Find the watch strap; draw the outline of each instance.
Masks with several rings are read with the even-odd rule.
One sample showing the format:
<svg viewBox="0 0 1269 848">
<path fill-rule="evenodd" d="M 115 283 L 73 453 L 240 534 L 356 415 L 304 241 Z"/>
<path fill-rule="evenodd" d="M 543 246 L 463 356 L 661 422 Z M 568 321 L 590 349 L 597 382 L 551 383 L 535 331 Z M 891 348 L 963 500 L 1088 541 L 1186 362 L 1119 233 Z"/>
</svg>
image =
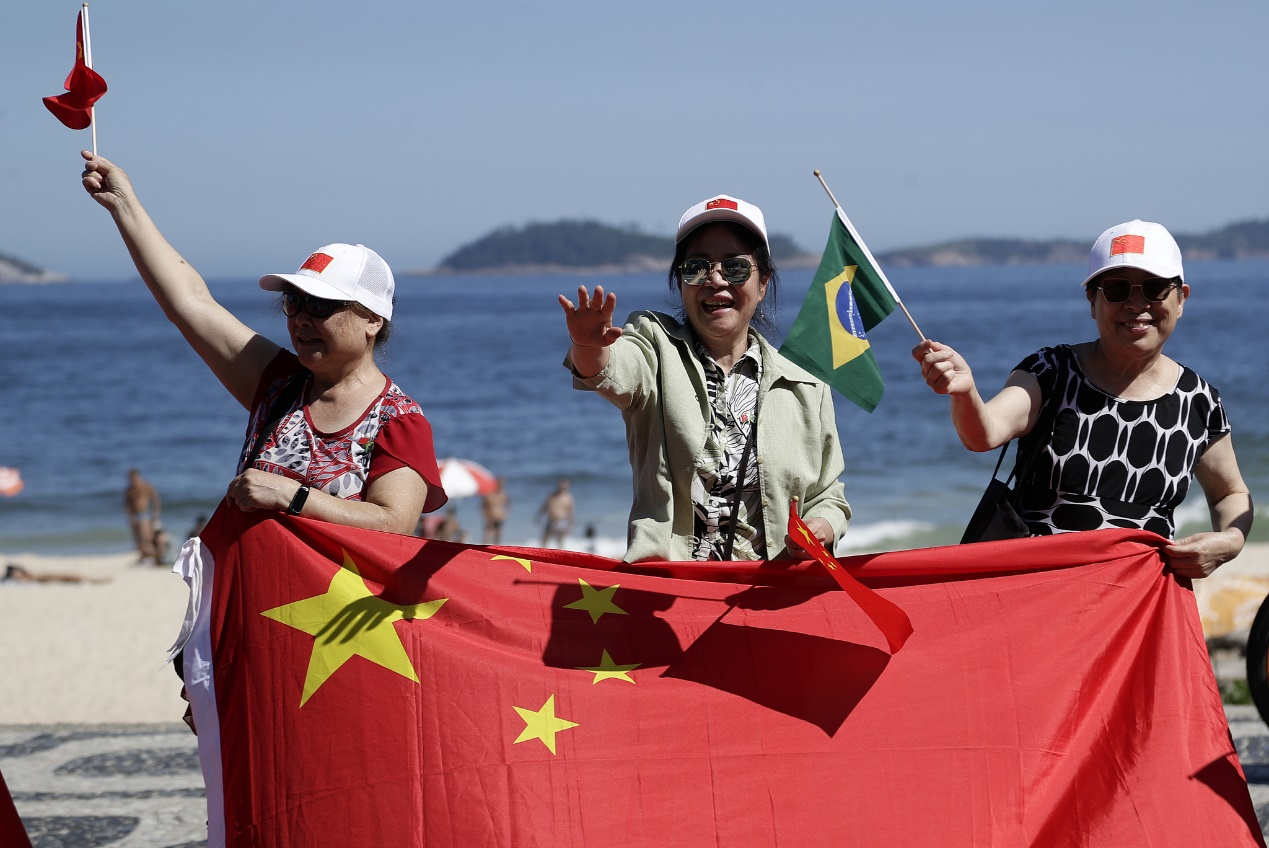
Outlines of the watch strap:
<svg viewBox="0 0 1269 848">
<path fill-rule="evenodd" d="M 310 487 L 306 485 L 301 485 L 297 490 L 292 500 L 286 510 L 286 513 L 292 515 L 299 515 L 302 511 L 310 491 Z"/>
</svg>

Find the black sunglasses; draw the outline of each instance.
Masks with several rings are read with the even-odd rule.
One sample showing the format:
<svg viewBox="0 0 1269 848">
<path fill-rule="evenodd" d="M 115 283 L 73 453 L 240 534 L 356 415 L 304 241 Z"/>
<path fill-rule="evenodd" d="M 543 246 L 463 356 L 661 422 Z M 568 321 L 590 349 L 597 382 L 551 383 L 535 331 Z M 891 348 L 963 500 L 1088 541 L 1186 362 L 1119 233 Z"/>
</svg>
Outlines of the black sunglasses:
<svg viewBox="0 0 1269 848">
<path fill-rule="evenodd" d="M 1178 284 L 1177 279 L 1152 278 L 1138 284 L 1123 278 L 1112 277 L 1096 280 L 1097 285 L 1106 301 L 1110 303 L 1125 303 L 1131 295 L 1132 289 L 1138 288 L 1147 301 L 1156 303 L 1164 301 Z"/>
<path fill-rule="evenodd" d="M 719 269 L 720 275 L 725 282 L 732 285 L 743 285 L 749 278 L 755 265 L 745 257 L 734 257 L 717 262 L 710 262 L 704 259 L 689 259 L 681 263 L 677 269 L 680 281 L 684 284 L 693 286 L 702 284 L 710 274 L 716 265 Z"/>
<path fill-rule="evenodd" d="M 348 305 L 350 301 L 326 299 L 316 297 L 305 293 L 293 291 L 287 291 L 283 293 L 282 310 L 287 317 L 294 317 L 302 309 L 315 319 L 325 319 Z"/>
</svg>

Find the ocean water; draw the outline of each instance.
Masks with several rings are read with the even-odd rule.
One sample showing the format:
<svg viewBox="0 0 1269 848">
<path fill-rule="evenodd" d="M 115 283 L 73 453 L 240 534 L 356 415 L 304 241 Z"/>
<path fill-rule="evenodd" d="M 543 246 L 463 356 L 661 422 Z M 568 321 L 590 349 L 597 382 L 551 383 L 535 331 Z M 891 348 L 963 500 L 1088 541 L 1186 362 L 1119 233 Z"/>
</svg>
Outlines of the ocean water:
<svg viewBox="0 0 1269 848">
<path fill-rule="evenodd" d="M 0 465 L 19 467 L 27 489 L 0 502 L 0 552 L 88 553 L 127 550 L 131 544 L 120 501 L 127 469 L 137 467 L 161 492 L 164 524 L 178 543 L 198 515 L 212 512 L 231 476 L 247 418 L 163 316 L 139 280 L 0 287 Z M 599 397 L 572 389 L 562 361 L 568 339 L 556 296 L 596 282 L 618 293 L 618 315 L 640 308 L 673 309 L 662 275 L 593 276 L 437 276 L 399 279 L 394 336 L 380 366 L 421 403 L 433 426 L 438 456 L 473 458 L 504 477 L 513 504 L 503 542 L 534 545 L 541 531 L 534 514 L 559 477 L 570 477 L 578 504 L 577 547 L 617 556 L 623 552 L 631 479 L 620 414 Z M 870 334 L 886 383 L 885 397 L 872 415 L 838 397 L 837 418 L 846 460 L 845 485 L 855 513 L 843 553 L 919 547 L 956 542 L 994 466 L 995 455 L 966 452 L 950 425 L 946 399 L 927 390 L 909 353 L 918 337 L 901 313 L 894 314 Z M 895 269 L 891 279 L 925 335 L 954 345 L 966 355 L 985 394 L 1000 386 L 1015 363 L 1041 345 L 1088 340 L 1096 333 L 1080 288 L 1082 267 L 1059 265 L 945 269 Z M 1193 293 L 1166 351 L 1219 387 L 1229 413 L 1242 472 L 1260 501 L 1269 495 L 1269 394 L 1266 390 L 1266 307 L 1269 303 L 1269 261 L 1192 262 L 1187 269 Z M 250 279 L 210 281 L 215 296 L 252 327 L 285 345 L 285 322 L 273 300 Z M 795 315 L 811 279 L 809 269 L 783 273 L 776 342 Z M 1206 527 L 1206 507 L 1196 487 L 1181 512 L 1182 533 Z M 480 541 L 479 503 L 470 499 L 455 502 L 471 541 Z M 1252 538 L 1269 538 L 1264 518 Z M 593 543 L 580 538 L 588 525 L 594 528 Z"/>
</svg>

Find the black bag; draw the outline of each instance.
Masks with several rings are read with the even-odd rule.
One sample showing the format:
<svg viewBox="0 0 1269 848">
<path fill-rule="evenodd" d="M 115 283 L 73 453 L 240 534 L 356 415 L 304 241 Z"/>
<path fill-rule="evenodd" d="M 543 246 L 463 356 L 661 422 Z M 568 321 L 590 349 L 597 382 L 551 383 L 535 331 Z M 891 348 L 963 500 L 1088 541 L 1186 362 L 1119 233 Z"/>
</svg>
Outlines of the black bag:
<svg viewBox="0 0 1269 848">
<path fill-rule="evenodd" d="M 1015 491 L 1009 484 L 1015 476 L 1012 472 L 1004 482 L 996 477 L 1008 449 L 1009 442 L 1002 449 L 992 477 L 961 538 L 961 544 L 1028 537 L 1029 532 L 1015 505 Z"/>
<path fill-rule="evenodd" d="M 1027 455 L 1022 455 L 1022 438 L 1018 439 L 1017 455 L 1013 469 L 1005 480 L 1001 481 L 997 477 L 1010 443 L 1003 446 L 991 479 L 962 536 L 961 544 L 1028 537 L 1030 533 L 1017 508 L 1016 486 L 1026 479 L 1032 464 L 1052 437 L 1060 404 L 1056 398 L 1045 402 L 1035 426 L 1035 431 L 1047 434 L 1045 439 L 1036 441 Z M 1065 367 L 1060 367 L 1054 384 L 1061 387 L 1065 382 Z"/>
</svg>

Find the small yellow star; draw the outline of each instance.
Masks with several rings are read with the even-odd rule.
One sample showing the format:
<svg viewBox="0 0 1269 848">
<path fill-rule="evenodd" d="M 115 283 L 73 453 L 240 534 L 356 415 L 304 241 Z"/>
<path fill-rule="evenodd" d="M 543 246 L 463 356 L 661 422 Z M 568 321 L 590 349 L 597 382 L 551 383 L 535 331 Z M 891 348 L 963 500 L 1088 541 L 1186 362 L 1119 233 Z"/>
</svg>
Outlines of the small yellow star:
<svg viewBox="0 0 1269 848">
<path fill-rule="evenodd" d="M 334 575 L 325 594 L 293 602 L 261 613 L 265 616 L 315 636 L 301 700 L 300 707 L 352 656 L 360 656 L 417 683 L 418 678 L 393 623 L 405 619 L 429 619 L 448 599 L 440 599 L 419 604 L 402 606 L 385 601 L 370 592 L 350 556 L 345 551 L 343 566 Z"/>
<path fill-rule="evenodd" d="M 520 558 L 504 555 L 497 555 L 491 558 L 494 560 L 509 560 L 519 563 L 527 571 L 531 573 L 532 571 L 532 562 L 527 559 Z"/>
<path fill-rule="evenodd" d="M 581 670 L 595 673 L 593 684 L 609 679 L 619 679 L 633 683 L 637 682 L 627 673 L 639 667 L 641 663 L 618 665 L 614 663 L 607 650 L 603 650 L 602 654 L 601 663 L 598 667 L 577 667 Z"/>
<path fill-rule="evenodd" d="M 582 598 L 569 604 L 564 605 L 565 608 L 586 610 L 590 615 L 593 622 L 597 623 L 601 616 L 606 613 L 626 615 L 625 611 L 616 606 L 613 600 L 614 593 L 619 588 L 619 584 L 615 584 L 609 587 L 601 589 L 594 588 L 583 579 L 578 578 L 582 591 Z"/>
<path fill-rule="evenodd" d="M 553 693 L 541 708 L 537 711 L 519 707 L 512 706 L 527 725 L 513 744 L 533 739 L 540 739 L 552 754 L 556 753 L 555 735 L 559 732 L 578 726 L 578 724 L 555 716 L 554 695 Z"/>
</svg>

